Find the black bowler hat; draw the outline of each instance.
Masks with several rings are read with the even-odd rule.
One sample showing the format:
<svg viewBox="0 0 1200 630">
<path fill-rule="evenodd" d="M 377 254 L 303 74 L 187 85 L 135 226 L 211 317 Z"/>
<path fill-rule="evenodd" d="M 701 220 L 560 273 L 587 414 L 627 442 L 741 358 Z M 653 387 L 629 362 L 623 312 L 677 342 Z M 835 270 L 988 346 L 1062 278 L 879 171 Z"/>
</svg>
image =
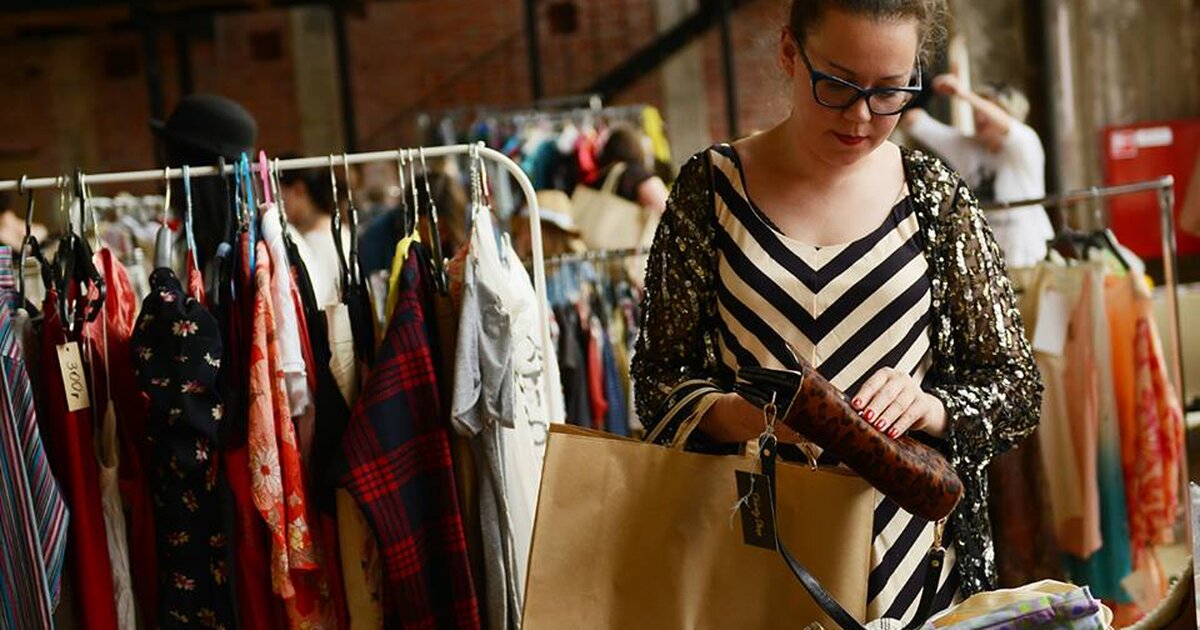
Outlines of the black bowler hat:
<svg viewBox="0 0 1200 630">
<path fill-rule="evenodd" d="M 183 97 L 165 122 L 155 119 L 150 122 L 151 128 L 167 140 L 185 145 L 191 148 L 231 159 L 237 159 L 242 152 L 250 152 L 255 145 L 258 127 L 254 117 L 241 105 L 227 98 L 210 94 L 199 94 Z"/>
</svg>

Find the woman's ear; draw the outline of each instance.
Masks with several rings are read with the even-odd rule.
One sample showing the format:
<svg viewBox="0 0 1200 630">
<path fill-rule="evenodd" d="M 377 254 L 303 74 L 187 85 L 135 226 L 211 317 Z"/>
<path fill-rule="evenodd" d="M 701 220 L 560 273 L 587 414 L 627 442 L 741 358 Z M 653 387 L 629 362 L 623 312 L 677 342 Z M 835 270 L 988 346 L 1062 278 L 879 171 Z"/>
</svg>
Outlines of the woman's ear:
<svg viewBox="0 0 1200 630">
<path fill-rule="evenodd" d="M 798 45 L 790 27 L 784 27 L 781 31 L 780 37 L 779 58 L 781 65 L 787 74 L 791 79 L 795 77 L 797 59 L 798 55 Z"/>
</svg>

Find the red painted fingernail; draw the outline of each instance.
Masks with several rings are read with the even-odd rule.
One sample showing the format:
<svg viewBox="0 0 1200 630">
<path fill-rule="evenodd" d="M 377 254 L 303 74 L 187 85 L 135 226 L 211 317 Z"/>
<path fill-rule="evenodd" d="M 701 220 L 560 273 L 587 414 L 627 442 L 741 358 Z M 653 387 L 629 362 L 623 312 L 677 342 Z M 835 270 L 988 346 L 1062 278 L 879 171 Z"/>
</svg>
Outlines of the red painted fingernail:
<svg viewBox="0 0 1200 630">
<path fill-rule="evenodd" d="M 898 437 L 898 431 L 895 429 L 893 429 L 889 431 L 889 436 L 894 439 Z"/>
<path fill-rule="evenodd" d="M 852 406 L 856 409 L 861 409 L 863 405 L 863 404 L 861 400 L 862 399 L 856 398 L 852 401 Z"/>
<path fill-rule="evenodd" d="M 863 415 L 864 417 L 867 421 L 871 421 L 874 415 L 874 414 L 873 410 L 869 409 L 867 409 Z"/>
</svg>

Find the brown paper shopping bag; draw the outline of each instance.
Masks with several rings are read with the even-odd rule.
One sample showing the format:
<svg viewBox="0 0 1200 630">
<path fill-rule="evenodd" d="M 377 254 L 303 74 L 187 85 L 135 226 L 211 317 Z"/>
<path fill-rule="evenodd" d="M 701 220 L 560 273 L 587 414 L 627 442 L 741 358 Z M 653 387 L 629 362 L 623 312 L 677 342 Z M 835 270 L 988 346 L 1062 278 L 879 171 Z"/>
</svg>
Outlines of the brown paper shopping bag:
<svg viewBox="0 0 1200 630">
<path fill-rule="evenodd" d="M 800 629 L 815 621 L 834 627 L 774 551 L 744 544 L 740 519 L 733 509 L 738 500 L 735 470 L 755 471 L 755 461 L 746 457 L 701 455 L 555 424 L 549 438 L 529 566 L 523 625 L 524 630 L 581 630 L 622 628 L 685 629 Z M 865 614 L 875 490 L 859 477 L 783 463 L 778 470 L 778 525 L 785 543 L 850 613 L 861 621 Z"/>
</svg>

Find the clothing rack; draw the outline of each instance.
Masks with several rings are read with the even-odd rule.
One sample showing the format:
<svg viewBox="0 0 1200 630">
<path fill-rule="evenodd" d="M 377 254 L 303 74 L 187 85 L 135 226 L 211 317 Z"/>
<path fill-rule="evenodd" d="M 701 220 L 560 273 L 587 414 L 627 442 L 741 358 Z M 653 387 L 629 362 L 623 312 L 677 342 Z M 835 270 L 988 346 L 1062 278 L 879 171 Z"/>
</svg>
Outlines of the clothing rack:
<svg viewBox="0 0 1200 630">
<path fill-rule="evenodd" d="M 552 257 L 545 260 L 545 265 L 549 267 L 580 262 L 600 262 L 635 257 L 649 254 L 649 248 L 645 247 L 601 250 L 593 250 L 577 253 L 567 253 Z"/>
<path fill-rule="evenodd" d="M 398 161 L 406 153 L 432 158 L 455 156 L 468 156 L 476 149 L 482 158 L 493 160 L 506 169 L 520 186 L 525 196 L 531 219 L 530 224 L 534 262 L 533 266 L 534 284 L 538 299 L 539 316 L 541 320 L 541 348 L 545 354 L 552 348 L 540 214 L 536 193 L 529 178 L 518 164 L 502 153 L 481 144 L 464 144 L 429 147 L 401 148 L 394 150 L 287 159 L 280 159 L 272 164 L 280 171 L 333 167 L 343 165 Z M 79 186 L 180 179 L 183 175 L 182 167 L 160 169 L 90 174 L 79 172 Z M 26 178 L 23 183 L 25 190 L 57 188 L 74 183 L 71 178 L 59 177 Z M 191 178 L 236 173 L 237 163 L 229 163 L 222 174 L 217 166 L 201 166 L 189 167 Z M 0 180 L 0 191 L 19 190 L 20 180 Z M 551 400 L 550 391 L 551 384 L 547 378 L 545 400 Z M 255 172 L 259 171 L 259 163 L 253 162 L 249 167 Z"/>
<path fill-rule="evenodd" d="M 980 205 L 983 210 L 1006 210 L 1036 205 L 1059 207 L 1090 201 L 1146 192 L 1156 192 L 1160 216 L 1164 277 L 1167 287 L 1168 309 L 1168 324 L 1172 338 L 1171 351 L 1171 361 L 1177 393 L 1183 410 L 1187 409 L 1183 364 L 1183 346 L 1179 305 L 1177 270 L 1177 251 L 1176 224 L 1173 210 L 1175 179 L 1169 175 L 1156 179 L 1104 187 L 1092 187 L 1034 199 L 990 203 Z M 1190 494 L 1184 489 L 1185 523 L 1188 539 L 1192 540 L 1193 533 Z M 1191 479 L 1185 446 L 1185 452 L 1181 460 L 1183 480 Z"/>
</svg>

